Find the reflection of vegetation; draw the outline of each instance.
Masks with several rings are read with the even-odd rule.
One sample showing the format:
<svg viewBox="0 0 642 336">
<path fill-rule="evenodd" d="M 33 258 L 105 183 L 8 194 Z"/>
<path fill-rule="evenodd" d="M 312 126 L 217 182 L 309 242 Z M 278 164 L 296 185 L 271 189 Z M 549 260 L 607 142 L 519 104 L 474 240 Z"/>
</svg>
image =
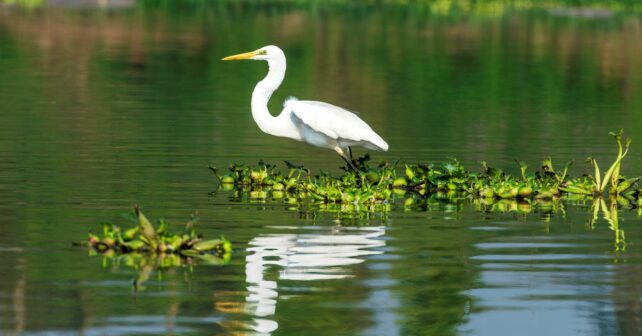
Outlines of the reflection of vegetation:
<svg viewBox="0 0 642 336">
<path fill-rule="evenodd" d="M 288 174 L 283 174 L 273 165 L 260 162 L 258 168 L 234 164 L 229 167 L 231 173 L 221 176 L 216 168 L 211 168 L 223 188 L 229 190 L 246 191 L 251 200 L 282 199 L 287 204 L 294 204 L 304 202 L 315 204 L 339 204 L 372 206 L 381 205 L 377 210 L 387 210 L 396 197 L 405 197 L 404 206 L 411 207 L 416 200 L 435 193 L 459 194 L 469 198 L 494 200 L 503 199 L 517 199 L 529 202 L 534 199 L 550 199 L 559 197 L 564 194 L 573 196 L 602 197 L 607 185 L 611 186 L 609 194 L 615 197 L 620 195 L 630 202 L 640 202 L 640 190 L 635 188 L 640 178 L 627 179 L 620 175 L 620 166 L 629 149 L 630 139 L 626 143 L 626 149 L 622 149 L 621 132 L 614 134 L 618 147 L 617 158 L 602 178 L 597 162 L 591 158 L 591 162 L 595 169 L 595 176 L 588 175 L 578 178 L 568 178 L 568 169 L 573 162 L 568 163 L 562 171 L 555 171 L 551 158 L 544 160 L 541 170 L 534 173 L 528 173 L 526 163 L 519 162 L 521 176 L 512 176 L 483 162 L 484 169 L 481 173 L 467 171 L 456 159 L 439 165 L 427 164 L 405 165 L 400 173 L 396 165 L 384 161 L 374 166 L 368 165 L 369 155 L 354 161 L 354 165 L 359 169 L 359 174 L 347 168 L 341 177 L 333 177 L 328 174 L 312 175 L 308 169 L 286 162 L 289 169 Z"/>
<path fill-rule="evenodd" d="M 158 280 L 162 279 L 163 272 L 175 268 L 187 268 L 191 271 L 192 267 L 196 265 L 223 265 L 229 262 L 231 254 L 230 252 L 222 254 L 204 254 L 196 256 L 186 256 L 177 254 L 157 253 L 138 253 L 118 254 L 111 250 L 101 252 L 91 249 L 90 256 L 94 256 L 98 255 L 102 256 L 102 265 L 104 268 L 117 269 L 121 267 L 128 267 L 136 270 L 137 274 L 133 283 L 135 290 L 141 290 L 145 288 L 141 285 L 148 280 L 154 271 L 158 271 Z"/>
<path fill-rule="evenodd" d="M 595 199 L 592 206 L 593 212 L 593 218 L 589 222 L 592 228 L 597 218 L 599 210 L 601 210 L 604 219 L 609 223 L 609 227 L 615 234 L 614 241 L 614 245 L 615 251 L 626 251 L 626 246 L 625 235 L 624 230 L 620 228 L 618 217 L 618 204 L 616 200 L 612 198 L 608 207 L 604 199 Z"/>
</svg>

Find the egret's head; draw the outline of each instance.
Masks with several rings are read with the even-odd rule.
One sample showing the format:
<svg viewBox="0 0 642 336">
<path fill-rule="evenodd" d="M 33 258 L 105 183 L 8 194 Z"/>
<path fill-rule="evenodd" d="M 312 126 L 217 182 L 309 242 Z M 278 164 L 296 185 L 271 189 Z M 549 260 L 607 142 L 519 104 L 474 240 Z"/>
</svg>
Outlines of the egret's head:
<svg viewBox="0 0 642 336">
<path fill-rule="evenodd" d="M 254 51 L 230 56 L 224 58 L 221 60 L 243 60 L 247 59 L 254 60 L 262 60 L 269 61 L 273 59 L 280 58 L 284 58 L 283 51 L 279 48 L 275 46 L 270 45 L 258 49 Z"/>
</svg>

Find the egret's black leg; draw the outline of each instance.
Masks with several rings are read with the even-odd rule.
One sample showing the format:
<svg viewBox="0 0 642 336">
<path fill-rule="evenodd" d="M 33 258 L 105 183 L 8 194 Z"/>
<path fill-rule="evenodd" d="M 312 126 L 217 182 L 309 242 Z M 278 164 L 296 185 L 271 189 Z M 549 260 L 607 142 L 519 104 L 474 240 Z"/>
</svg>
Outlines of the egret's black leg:
<svg viewBox="0 0 642 336">
<path fill-rule="evenodd" d="M 351 169 L 355 172 L 356 176 L 356 185 L 354 185 L 358 188 L 361 188 L 362 184 L 362 180 L 360 171 L 358 170 L 354 164 L 343 155 L 339 154 L 341 157 Z"/>
<path fill-rule="evenodd" d="M 349 159 L 342 155 L 340 155 L 342 158 L 351 169 L 355 172 L 356 176 L 355 186 L 360 189 L 362 186 L 362 177 L 360 172 L 358 169 Z"/>
<path fill-rule="evenodd" d="M 350 146 L 346 147 L 348 148 L 348 152 L 351 163 L 352 161 L 353 166 L 358 166 L 356 162 L 353 157 L 352 150 Z"/>
<path fill-rule="evenodd" d="M 341 155 L 340 156 L 346 163 L 351 169 L 353 169 L 358 176 L 360 175 L 360 173 L 359 171 L 352 161 L 346 158 L 345 156 Z"/>
<path fill-rule="evenodd" d="M 353 162 L 347 158 L 346 154 L 342 148 L 337 146 L 333 148 L 341 157 L 348 165 L 349 167 L 353 169 L 359 179 L 359 183 L 360 181 L 361 175 L 359 170 Z"/>
</svg>

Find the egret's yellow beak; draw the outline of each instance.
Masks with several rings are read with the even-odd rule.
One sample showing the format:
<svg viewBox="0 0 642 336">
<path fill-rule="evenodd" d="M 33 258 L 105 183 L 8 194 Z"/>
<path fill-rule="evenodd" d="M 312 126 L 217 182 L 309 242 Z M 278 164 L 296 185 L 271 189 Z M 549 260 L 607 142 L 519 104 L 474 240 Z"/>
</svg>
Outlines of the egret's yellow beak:
<svg viewBox="0 0 642 336">
<path fill-rule="evenodd" d="M 237 60 L 250 59 L 255 56 L 263 54 L 261 52 L 261 50 L 257 50 L 251 52 L 243 53 L 226 57 L 222 59 L 223 61 L 232 60 Z"/>
</svg>

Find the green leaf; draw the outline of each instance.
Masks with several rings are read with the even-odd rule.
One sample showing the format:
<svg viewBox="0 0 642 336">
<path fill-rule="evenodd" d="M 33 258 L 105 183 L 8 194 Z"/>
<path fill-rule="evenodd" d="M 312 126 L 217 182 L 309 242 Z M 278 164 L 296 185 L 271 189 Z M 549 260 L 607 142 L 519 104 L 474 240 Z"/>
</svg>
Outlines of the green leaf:
<svg viewBox="0 0 642 336">
<path fill-rule="evenodd" d="M 224 243 L 224 241 L 220 239 L 213 239 L 211 240 L 199 241 L 192 246 L 192 248 L 198 251 L 207 251 L 219 248 L 220 245 L 221 247 Z"/>
<path fill-rule="evenodd" d="M 135 207 L 135 212 L 138 218 L 139 222 L 139 229 L 141 233 L 146 239 L 154 250 L 158 245 L 158 237 L 154 228 L 148 219 L 147 219 L 138 206 Z"/>
</svg>

